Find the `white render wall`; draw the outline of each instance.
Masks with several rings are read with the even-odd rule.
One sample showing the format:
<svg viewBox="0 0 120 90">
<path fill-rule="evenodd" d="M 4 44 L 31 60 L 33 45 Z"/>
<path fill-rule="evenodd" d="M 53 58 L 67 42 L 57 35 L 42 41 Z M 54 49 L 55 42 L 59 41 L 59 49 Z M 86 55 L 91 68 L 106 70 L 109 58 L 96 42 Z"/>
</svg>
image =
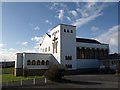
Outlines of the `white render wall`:
<svg viewBox="0 0 120 90">
<path fill-rule="evenodd" d="M 72 68 L 70 69 L 76 69 L 77 68 L 76 65 L 76 27 L 67 25 L 61 25 L 61 48 L 60 46 L 61 52 L 61 64 L 65 64 L 63 65 L 68 64 L 72 64 Z M 72 56 L 72 60 L 65 60 L 65 56 Z M 73 33 L 67 32 L 67 30 L 71 31 L 72 29 Z M 64 29 L 66 29 L 66 32 L 64 32 Z"/>
<path fill-rule="evenodd" d="M 16 55 L 15 68 L 22 68 L 23 62 L 23 53 L 17 53 Z"/>
<path fill-rule="evenodd" d="M 24 55 L 23 59 L 24 57 L 24 64 L 23 62 L 24 67 L 22 68 L 33 69 L 48 69 L 48 66 L 46 65 L 27 65 L 27 60 L 31 60 L 31 63 L 33 59 L 34 60 L 37 62 L 37 60 L 43 61 L 41 60 L 47 61 L 47 59 L 50 63 L 51 61 L 50 62 L 51 58 L 51 54 L 47 54 L 35 53 L 23 53 Z"/>
<path fill-rule="evenodd" d="M 77 69 L 81 69 L 85 68 L 89 69 L 87 68 L 99 68 L 99 60 L 95 59 L 77 59 Z"/>
</svg>

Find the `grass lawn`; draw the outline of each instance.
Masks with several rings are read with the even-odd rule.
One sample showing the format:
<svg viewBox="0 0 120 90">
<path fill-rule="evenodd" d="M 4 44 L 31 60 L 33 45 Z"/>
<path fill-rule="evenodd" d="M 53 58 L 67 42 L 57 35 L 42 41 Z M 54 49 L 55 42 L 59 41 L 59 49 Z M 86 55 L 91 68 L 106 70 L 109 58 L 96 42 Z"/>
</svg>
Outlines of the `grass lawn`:
<svg viewBox="0 0 120 90">
<path fill-rule="evenodd" d="M 26 80 L 36 78 L 43 78 L 43 76 L 30 76 L 26 77 L 22 76 L 17 76 L 17 77 L 13 75 L 14 69 L 15 68 L 0 68 L 0 71 L 2 71 L 2 74 L 0 74 L 0 82 L 7 82 L 18 81 L 22 79 L 22 80 Z"/>
<path fill-rule="evenodd" d="M 4 75 L 0 75 L 1 78 L 2 76 L 2 80 L 0 80 L 0 82 L 7 82 L 18 81 L 22 79 L 22 80 L 26 80 L 36 78 L 43 78 L 43 76 L 30 76 L 26 77 L 22 76 L 17 76 L 17 77 L 12 74 L 2 74 Z"/>
<path fill-rule="evenodd" d="M 13 74 L 14 70 L 14 68 L 10 67 L 12 68 L 2 68 L 2 74 Z"/>
</svg>

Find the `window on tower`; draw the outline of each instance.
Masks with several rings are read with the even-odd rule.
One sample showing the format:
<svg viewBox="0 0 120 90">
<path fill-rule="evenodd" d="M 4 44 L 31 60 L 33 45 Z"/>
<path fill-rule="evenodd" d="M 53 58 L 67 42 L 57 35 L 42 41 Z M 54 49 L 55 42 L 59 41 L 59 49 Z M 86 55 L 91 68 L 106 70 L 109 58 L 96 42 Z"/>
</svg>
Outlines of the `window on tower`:
<svg viewBox="0 0 120 90">
<path fill-rule="evenodd" d="M 66 32 L 66 29 L 64 29 L 64 32 Z"/>
</svg>

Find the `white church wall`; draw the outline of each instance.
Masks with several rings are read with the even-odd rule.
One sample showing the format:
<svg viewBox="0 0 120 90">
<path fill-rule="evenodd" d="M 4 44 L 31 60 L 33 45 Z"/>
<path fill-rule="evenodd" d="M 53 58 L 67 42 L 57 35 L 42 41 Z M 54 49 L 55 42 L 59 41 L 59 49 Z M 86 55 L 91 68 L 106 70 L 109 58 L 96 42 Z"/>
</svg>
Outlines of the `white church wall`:
<svg viewBox="0 0 120 90">
<path fill-rule="evenodd" d="M 88 68 L 99 68 L 99 61 L 96 59 L 77 59 L 77 69 Z"/>
<path fill-rule="evenodd" d="M 46 34 L 44 37 L 44 40 L 43 40 L 39 50 L 40 53 L 52 53 L 52 47 L 50 46 L 52 46 L 51 42 L 51 38 Z M 50 50 L 49 51 L 49 49 L 50 49 Z"/>
<path fill-rule="evenodd" d="M 60 59 L 61 61 L 60 52 L 61 54 L 60 45 L 60 34 L 61 30 L 60 29 L 60 25 L 57 26 L 51 30 L 50 35 L 51 33 L 51 43 L 53 44 L 54 43 L 53 38 L 54 40 L 54 37 L 58 39 L 55 41 L 58 41 L 57 50 L 57 54 L 56 51 L 54 54 L 53 52 L 53 45 L 51 45 L 51 47 L 52 51 L 51 49 L 53 55 L 56 60 L 58 60 L 59 63 L 61 63 Z"/>
<path fill-rule="evenodd" d="M 17 53 L 16 55 L 15 68 L 22 68 L 23 62 L 23 53 Z"/>
</svg>

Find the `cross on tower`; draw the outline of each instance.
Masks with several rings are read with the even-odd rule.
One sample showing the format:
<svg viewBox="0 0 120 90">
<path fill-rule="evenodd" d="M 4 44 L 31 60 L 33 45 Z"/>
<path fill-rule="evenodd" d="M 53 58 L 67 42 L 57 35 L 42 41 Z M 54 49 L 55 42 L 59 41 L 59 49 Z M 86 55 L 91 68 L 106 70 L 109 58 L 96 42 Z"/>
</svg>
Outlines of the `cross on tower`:
<svg viewBox="0 0 120 90">
<path fill-rule="evenodd" d="M 54 36 L 53 43 L 52 42 L 53 46 L 53 53 L 57 53 L 57 46 L 58 42 L 57 39 L 59 39 Z"/>
</svg>

